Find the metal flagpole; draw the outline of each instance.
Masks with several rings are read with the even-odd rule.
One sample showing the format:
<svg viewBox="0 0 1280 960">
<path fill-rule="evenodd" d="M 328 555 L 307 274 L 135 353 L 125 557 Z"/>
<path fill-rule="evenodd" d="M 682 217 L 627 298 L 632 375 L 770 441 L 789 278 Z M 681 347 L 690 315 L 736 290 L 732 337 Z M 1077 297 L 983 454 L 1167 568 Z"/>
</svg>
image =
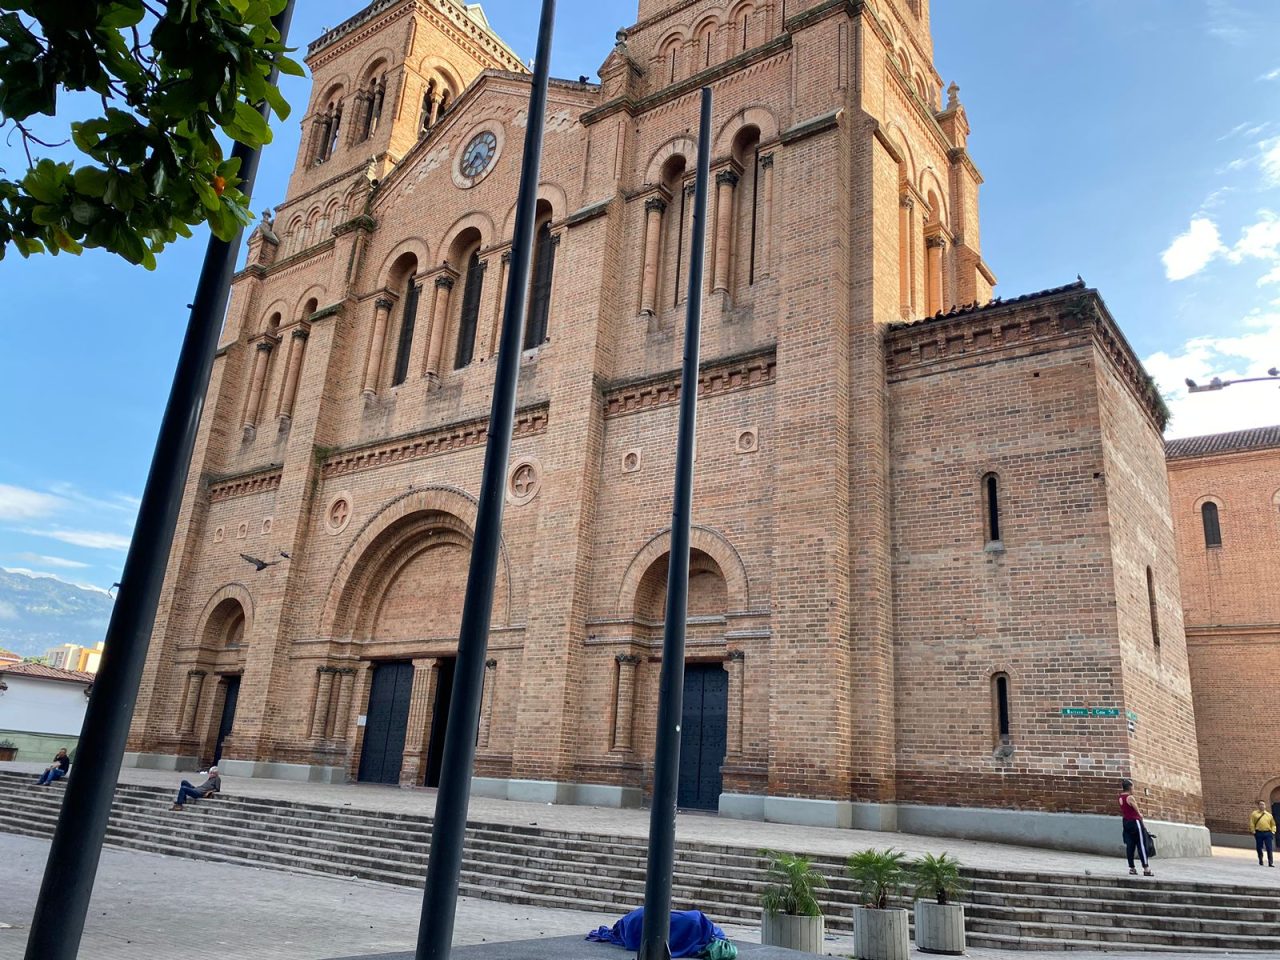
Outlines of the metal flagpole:
<svg viewBox="0 0 1280 960">
<path fill-rule="evenodd" d="M 543 0 L 529 107 L 510 268 L 471 561 L 464 602 L 452 697 L 446 730 L 441 778 L 433 821 L 429 859 L 416 954 L 417 960 L 446 960 L 450 956 L 481 705 L 484 668 L 501 540 L 501 532 L 533 245 L 548 92 L 555 0 Z"/>
<path fill-rule="evenodd" d="M 105 637 L 105 646 L 82 726 L 73 775 L 69 776 L 26 947 L 25 960 L 76 960 L 166 570 L 243 231 L 229 242 L 210 237 L 189 319 L 113 611 Z M 241 158 L 242 192 L 251 196 L 261 151 L 236 143 L 231 156 Z M 290 0 L 274 21 L 283 43 L 287 38 L 296 0 Z M 268 83 L 275 84 L 279 72 L 273 68 Z"/>
<path fill-rule="evenodd" d="M 671 960 L 669 945 L 672 875 L 674 867 L 675 823 L 680 756 L 680 728 L 682 712 L 687 607 L 701 322 L 703 302 L 706 220 L 711 143 L 712 89 L 703 87 L 702 94 L 682 382 L 662 666 L 661 671 L 643 927 L 638 960 Z"/>
</svg>

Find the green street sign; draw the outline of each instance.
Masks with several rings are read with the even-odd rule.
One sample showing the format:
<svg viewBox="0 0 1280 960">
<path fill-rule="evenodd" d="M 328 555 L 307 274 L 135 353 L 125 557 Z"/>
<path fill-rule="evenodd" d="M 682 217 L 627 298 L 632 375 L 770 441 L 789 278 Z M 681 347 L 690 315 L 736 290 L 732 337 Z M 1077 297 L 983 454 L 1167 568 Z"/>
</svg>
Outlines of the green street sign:
<svg viewBox="0 0 1280 960">
<path fill-rule="evenodd" d="M 1081 707 L 1063 707 L 1060 714 L 1065 717 L 1085 717 L 1089 715 L 1089 709 Z"/>
</svg>

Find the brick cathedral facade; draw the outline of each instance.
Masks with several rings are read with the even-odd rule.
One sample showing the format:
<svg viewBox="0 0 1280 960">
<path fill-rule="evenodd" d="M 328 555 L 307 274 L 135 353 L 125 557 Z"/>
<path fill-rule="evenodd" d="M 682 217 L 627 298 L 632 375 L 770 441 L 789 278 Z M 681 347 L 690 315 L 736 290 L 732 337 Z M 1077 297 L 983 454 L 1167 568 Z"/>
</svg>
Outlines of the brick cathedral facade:
<svg viewBox="0 0 1280 960">
<path fill-rule="evenodd" d="M 1080 284 L 1009 301 L 991 301 L 995 278 L 980 253 L 978 168 L 969 154 L 967 112 L 933 67 L 928 0 L 640 0 L 637 24 L 621 32 L 593 82 L 553 82 L 501 566 L 485 680 L 475 790 L 488 795 L 559 802 L 641 804 L 650 778 L 667 556 L 698 88 L 715 88 L 716 114 L 691 578 L 681 802 L 733 816 L 998 837 L 1110 850 L 1117 779 L 1133 775 L 1171 850 L 1207 849 L 1158 395 L 1097 294 Z M 436 780 L 481 466 L 528 96 L 528 73 L 475 6 L 448 0 L 378 0 L 310 45 L 313 92 L 287 200 L 253 235 L 227 318 L 131 739 L 132 763 L 183 768 L 219 756 L 229 774 L 429 784 Z"/>
</svg>

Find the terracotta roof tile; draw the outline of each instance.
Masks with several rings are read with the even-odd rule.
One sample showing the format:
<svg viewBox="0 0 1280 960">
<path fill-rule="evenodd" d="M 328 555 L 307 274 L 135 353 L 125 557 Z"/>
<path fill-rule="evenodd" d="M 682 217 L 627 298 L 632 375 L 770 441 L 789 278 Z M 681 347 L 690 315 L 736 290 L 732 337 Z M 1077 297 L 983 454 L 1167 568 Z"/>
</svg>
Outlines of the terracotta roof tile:
<svg viewBox="0 0 1280 960">
<path fill-rule="evenodd" d="M 25 676 L 38 679 L 44 679 L 68 682 L 93 683 L 95 679 L 94 674 L 77 671 L 70 671 L 34 663 L 21 663 L 11 666 L 0 667 L 0 676 Z"/>
<path fill-rule="evenodd" d="M 1172 440 L 1166 442 L 1166 456 L 1168 460 L 1182 459 L 1280 447 L 1280 425 L 1247 430 Z"/>
<path fill-rule="evenodd" d="M 1037 300 L 1073 291 L 1084 291 L 1088 288 L 1082 279 L 1065 285 L 1019 296 L 1010 299 L 996 298 L 984 304 L 976 303 L 954 307 L 948 312 L 940 312 L 934 315 L 915 320 L 889 324 L 891 329 L 898 329 L 922 325 L 980 313 L 984 311 Z"/>
</svg>

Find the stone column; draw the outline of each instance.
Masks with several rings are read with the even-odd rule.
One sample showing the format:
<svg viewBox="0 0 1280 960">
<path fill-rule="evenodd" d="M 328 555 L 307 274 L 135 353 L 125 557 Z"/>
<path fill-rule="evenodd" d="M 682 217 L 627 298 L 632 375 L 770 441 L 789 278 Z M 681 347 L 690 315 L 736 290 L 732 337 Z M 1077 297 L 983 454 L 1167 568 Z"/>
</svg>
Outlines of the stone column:
<svg viewBox="0 0 1280 960">
<path fill-rule="evenodd" d="M 260 417 L 266 378 L 270 363 L 270 354 L 274 345 L 270 340 L 263 340 L 257 344 L 253 375 L 250 392 L 248 408 L 244 426 L 246 430 L 256 427 L 259 421 Z"/>
<path fill-rule="evenodd" d="M 429 347 L 424 375 L 429 378 L 438 378 L 445 334 L 449 313 L 451 294 L 455 284 L 455 278 L 449 274 L 442 274 L 435 279 L 435 293 L 430 330 Z"/>
<path fill-rule="evenodd" d="M 325 736 L 329 724 L 330 706 L 332 687 L 336 671 L 331 667 L 321 667 L 317 669 L 318 677 L 317 689 L 310 728 L 308 736 L 312 741 Z"/>
<path fill-rule="evenodd" d="M 378 298 L 375 302 L 375 312 L 374 327 L 365 368 L 363 393 L 367 398 L 376 395 L 380 378 L 389 317 L 394 302 L 386 298 Z"/>
<path fill-rule="evenodd" d="M 927 275 L 926 279 L 927 287 L 928 315 L 932 316 L 943 309 L 943 283 L 942 264 L 945 239 L 937 234 L 927 238 Z"/>
<path fill-rule="evenodd" d="M 405 785 L 417 786 L 422 784 L 425 774 L 426 753 L 428 749 L 438 671 L 438 661 L 432 657 L 412 660 L 414 670 L 400 782 Z"/>
<path fill-rule="evenodd" d="M 903 195 L 900 200 L 899 235 L 900 263 L 900 291 L 901 315 L 904 320 L 915 319 L 913 294 L 914 288 L 914 264 L 912 238 L 911 232 L 913 223 L 914 200 L 908 195 Z"/>
<path fill-rule="evenodd" d="M 480 748 L 487 748 L 490 740 L 496 685 L 497 661 L 493 659 L 487 659 L 482 692 L 482 706 L 477 743 Z"/>
<path fill-rule="evenodd" d="M 497 300 L 488 341 L 483 354 L 477 354 L 491 357 L 497 354 L 500 344 L 501 330 L 506 294 L 506 285 L 508 280 L 510 264 L 512 259 L 512 250 L 507 250 L 500 255 L 500 268 L 497 287 Z"/>
<path fill-rule="evenodd" d="M 347 734 L 352 696 L 356 673 L 352 667 L 338 670 L 337 680 L 339 687 L 337 705 L 331 717 L 331 733 L 328 735 L 335 739 L 346 740 Z"/>
<path fill-rule="evenodd" d="M 298 383 L 309 332 L 301 327 L 292 332 L 288 356 L 285 382 L 282 392 L 279 416 L 282 420 L 291 420 L 296 399 Z"/>
<path fill-rule="evenodd" d="M 744 660 L 746 655 L 740 650 L 730 650 L 723 665 L 728 675 L 728 706 L 726 758 L 740 758 L 743 746 Z"/>
<path fill-rule="evenodd" d="M 773 243 L 773 197 L 774 153 L 767 153 L 759 156 L 759 169 L 757 182 L 760 195 L 761 229 L 757 269 L 758 276 L 769 276 Z"/>
<path fill-rule="evenodd" d="M 664 198 L 655 196 L 648 199 L 645 204 L 646 222 L 642 284 L 642 295 L 641 310 L 643 314 L 653 315 L 656 311 L 657 294 L 663 217 L 668 204 Z"/>
<path fill-rule="evenodd" d="M 740 180 L 739 174 L 734 169 L 725 169 L 716 174 L 717 193 L 716 214 L 716 227 L 713 292 L 727 293 L 730 287 L 732 263 L 731 256 L 732 252 L 734 192 Z"/>
<path fill-rule="evenodd" d="M 189 670 L 187 677 L 181 722 L 179 732 L 189 734 L 194 733 L 196 718 L 206 672 L 202 670 Z"/>
<path fill-rule="evenodd" d="M 433 129 L 439 118 L 443 101 L 443 93 L 437 93 L 431 100 L 428 125 L 428 130 Z"/>
<path fill-rule="evenodd" d="M 639 658 L 629 654 L 618 654 L 616 658 L 618 673 L 612 751 L 630 751 L 632 747 L 632 730 L 633 726 L 636 674 Z"/>
</svg>

